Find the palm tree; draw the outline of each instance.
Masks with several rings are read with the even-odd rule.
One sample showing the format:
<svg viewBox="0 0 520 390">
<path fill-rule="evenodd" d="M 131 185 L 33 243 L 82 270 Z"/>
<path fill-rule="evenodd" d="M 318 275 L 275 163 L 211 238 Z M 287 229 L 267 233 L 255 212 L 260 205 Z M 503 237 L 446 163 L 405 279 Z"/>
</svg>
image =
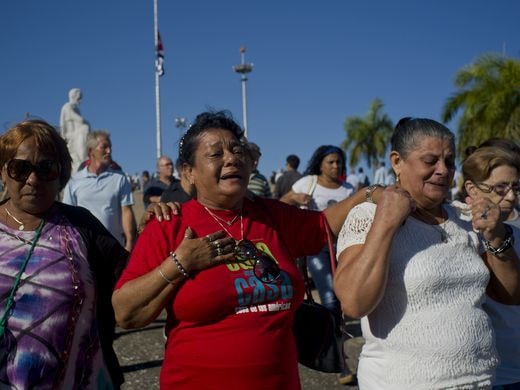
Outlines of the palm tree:
<svg viewBox="0 0 520 390">
<path fill-rule="evenodd" d="M 383 104 L 381 100 L 376 98 L 372 102 L 366 117 L 353 116 L 346 119 L 344 127 L 346 134 L 346 138 L 342 144 L 342 148 L 349 153 L 349 166 L 355 166 L 361 158 L 365 158 L 369 169 L 373 162 L 379 158 L 384 156 L 393 130 L 393 124 L 388 115 L 382 112 Z"/>
<path fill-rule="evenodd" d="M 520 61 L 513 59 L 491 54 L 480 56 L 474 63 L 456 73 L 455 85 L 459 90 L 448 98 L 442 113 L 442 119 L 445 123 L 451 121 L 460 109 L 461 113 L 457 128 L 458 142 L 458 151 L 461 156 L 467 146 L 477 145 L 492 137 L 499 137 L 517 140 L 520 136 Z"/>
</svg>

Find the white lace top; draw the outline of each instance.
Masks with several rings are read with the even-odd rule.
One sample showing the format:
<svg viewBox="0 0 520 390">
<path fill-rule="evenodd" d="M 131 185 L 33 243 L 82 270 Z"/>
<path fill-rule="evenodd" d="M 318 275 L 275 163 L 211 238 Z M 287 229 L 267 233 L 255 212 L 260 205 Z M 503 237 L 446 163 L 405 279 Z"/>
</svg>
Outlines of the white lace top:
<svg viewBox="0 0 520 390">
<path fill-rule="evenodd" d="M 358 372 L 360 388 L 364 390 L 377 389 L 471 389 L 490 388 L 497 360 L 490 320 L 482 308 L 490 273 L 478 254 L 482 249 L 477 235 L 473 232 L 469 223 L 458 218 L 451 206 L 445 205 L 449 218 L 443 225 L 432 226 L 410 216 L 394 238 L 390 256 L 390 266 L 388 280 L 381 302 L 370 314 L 361 320 L 363 335 L 366 341 L 361 354 Z M 338 254 L 347 247 L 364 243 L 375 213 L 376 205 L 369 203 L 357 205 L 349 214 L 338 237 Z M 447 236 L 447 242 L 442 241 L 442 236 Z"/>
</svg>

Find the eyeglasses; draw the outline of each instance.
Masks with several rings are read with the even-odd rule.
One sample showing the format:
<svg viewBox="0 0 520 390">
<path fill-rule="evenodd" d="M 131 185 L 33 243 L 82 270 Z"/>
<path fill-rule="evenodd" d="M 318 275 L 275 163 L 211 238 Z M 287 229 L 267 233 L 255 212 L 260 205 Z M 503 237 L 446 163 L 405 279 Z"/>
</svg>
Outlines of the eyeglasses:
<svg viewBox="0 0 520 390">
<path fill-rule="evenodd" d="M 520 182 L 512 182 L 510 183 L 500 183 L 493 185 L 488 184 L 484 183 L 474 183 L 482 192 L 489 193 L 494 192 L 501 196 L 506 196 L 511 189 L 515 195 L 520 195 Z"/>
<path fill-rule="evenodd" d="M 273 283 L 280 278 L 281 271 L 278 265 L 271 256 L 257 248 L 251 240 L 240 240 L 235 247 L 235 256 L 238 261 L 247 261 L 249 260 L 254 261 L 254 266 L 253 270 L 256 277 L 264 283 Z"/>
<path fill-rule="evenodd" d="M 44 160 L 40 161 L 35 165 L 26 160 L 20 159 L 13 159 L 8 162 L 6 167 L 7 169 L 8 176 L 12 179 L 19 182 L 25 182 L 32 172 L 35 172 L 39 179 L 46 182 L 55 180 L 59 177 L 60 169 L 57 161 L 51 160 Z"/>
</svg>

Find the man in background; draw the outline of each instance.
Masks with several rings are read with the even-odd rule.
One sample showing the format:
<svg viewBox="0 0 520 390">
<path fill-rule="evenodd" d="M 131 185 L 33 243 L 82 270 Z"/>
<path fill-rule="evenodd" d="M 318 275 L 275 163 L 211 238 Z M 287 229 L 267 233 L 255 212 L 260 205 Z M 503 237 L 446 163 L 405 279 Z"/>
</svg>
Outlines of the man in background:
<svg viewBox="0 0 520 390">
<path fill-rule="evenodd" d="M 248 142 L 248 150 L 252 167 L 252 172 L 249 179 L 248 190 L 258 196 L 269 198 L 271 198 L 271 193 L 268 181 L 264 175 L 260 174 L 257 168 L 261 154 L 260 149 L 256 143 Z"/>
<path fill-rule="evenodd" d="M 286 169 L 284 173 L 277 179 L 275 183 L 274 198 L 279 199 L 284 195 L 291 190 L 292 186 L 296 181 L 302 177 L 302 174 L 298 170 L 300 160 L 297 155 L 292 154 L 286 157 Z"/>
<path fill-rule="evenodd" d="M 360 188 L 360 184 L 359 179 L 355 172 L 355 169 L 351 169 L 350 173 L 348 174 L 345 181 L 353 186 L 355 191 L 356 191 Z"/>
<path fill-rule="evenodd" d="M 91 131 L 87 137 L 87 147 L 89 162 L 83 169 L 75 173 L 69 181 L 63 191 L 63 203 L 84 207 L 97 217 L 101 222 L 112 234 L 129 252 L 133 248 L 136 236 L 136 224 L 132 206 L 134 202 L 130 183 L 123 172 L 113 168 L 110 134 L 104 131 Z"/>
<path fill-rule="evenodd" d="M 359 166 L 358 171 L 358 181 L 360 186 L 362 187 L 366 187 L 370 185 L 370 182 L 367 175 L 364 172 L 363 168 Z"/>
<path fill-rule="evenodd" d="M 173 161 L 167 156 L 161 156 L 157 161 L 156 167 L 157 171 L 157 177 L 150 180 L 144 188 L 143 186 L 143 201 L 145 209 L 150 205 L 148 204 L 159 202 L 163 191 L 171 185 L 176 180 L 173 175 L 174 171 Z"/>
<path fill-rule="evenodd" d="M 177 159 L 176 164 L 176 169 L 180 180 L 175 180 L 163 191 L 159 201 L 166 203 L 170 202 L 174 202 L 183 203 L 191 199 L 195 194 L 195 188 L 190 183 L 183 168 L 183 165 L 180 159 Z"/>
<path fill-rule="evenodd" d="M 374 179 L 373 184 L 387 185 L 386 184 L 386 178 L 387 174 L 385 165 L 386 165 L 384 161 L 380 161 L 379 165 L 376 159 L 375 169 L 376 168 L 374 176 Z"/>
</svg>

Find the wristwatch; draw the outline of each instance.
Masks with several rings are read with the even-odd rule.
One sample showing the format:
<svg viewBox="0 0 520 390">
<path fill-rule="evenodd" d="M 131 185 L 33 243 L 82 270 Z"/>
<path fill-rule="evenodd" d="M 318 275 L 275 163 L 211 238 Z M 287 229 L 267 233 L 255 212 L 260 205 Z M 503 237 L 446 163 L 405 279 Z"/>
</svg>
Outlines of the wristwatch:
<svg viewBox="0 0 520 390">
<path fill-rule="evenodd" d="M 365 200 L 366 202 L 375 203 L 372 197 L 373 193 L 377 187 L 384 189 L 386 187 L 380 184 L 374 184 L 369 186 L 365 189 Z"/>
</svg>

